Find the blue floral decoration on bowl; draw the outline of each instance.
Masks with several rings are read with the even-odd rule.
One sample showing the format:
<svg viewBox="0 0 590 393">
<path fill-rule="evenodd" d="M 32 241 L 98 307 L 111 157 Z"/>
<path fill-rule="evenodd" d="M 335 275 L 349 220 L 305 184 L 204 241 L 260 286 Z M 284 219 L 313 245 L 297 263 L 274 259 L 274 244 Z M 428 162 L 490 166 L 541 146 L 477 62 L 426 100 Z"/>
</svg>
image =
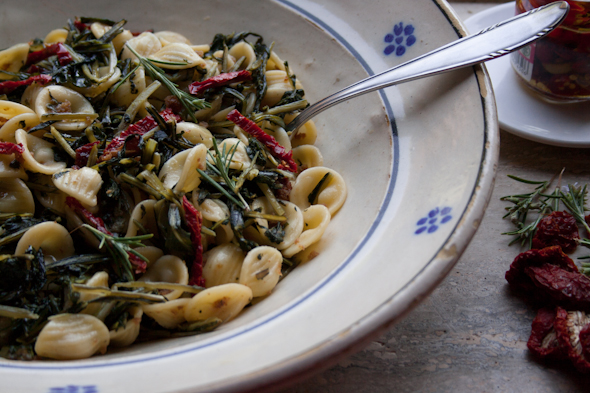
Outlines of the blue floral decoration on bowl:
<svg viewBox="0 0 590 393">
<path fill-rule="evenodd" d="M 48 393 L 99 393 L 99 392 L 98 388 L 94 385 L 81 386 L 71 385 L 67 385 L 69 386 L 61 387 L 51 387 Z"/>
<path fill-rule="evenodd" d="M 441 208 L 437 207 L 429 212 L 427 216 L 420 219 L 417 223 L 418 228 L 414 232 L 418 235 L 424 233 L 432 233 L 439 229 L 439 226 L 446 223 L 452 219 L 452 216 L 450 215 L 452 208 L 450 207 L 443 207 Z"/>
<path fill-rule="evenodd" d="M 404 55 L 406 51 L 406 48 L 412 46 L 416 42 L 416 38 L 414 34 L 415 28 L 410 24 L 404 25 L 403 21 L 398 23 L 399 24 L 394 25 L 393 30 L 385 35 L 384 40 L 387 45 L 384 50 L 384 54 L 387 55 L 394 53 L 398 56 Z"/>
</svg>

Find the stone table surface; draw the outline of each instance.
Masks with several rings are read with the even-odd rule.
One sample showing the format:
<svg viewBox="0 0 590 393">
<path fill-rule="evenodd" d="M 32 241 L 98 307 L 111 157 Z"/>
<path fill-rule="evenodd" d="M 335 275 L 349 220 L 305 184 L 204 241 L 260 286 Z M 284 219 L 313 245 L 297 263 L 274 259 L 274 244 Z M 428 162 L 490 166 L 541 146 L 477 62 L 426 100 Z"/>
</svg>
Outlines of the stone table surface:
<svg viewBox="0 0 590 393">
<path fill-rule="evenodd" d="M 345 359 L 323 372 L 280 392 L 284 393 L 345 392 L 363 393 L 400 392 L 566 392 L 590 391 L 590 376 L 578 375 L 569 364 L 543 364 L 531 357 L 526 347 L 535 311 L 522 300 L 509 291 L 504 275 L 515 256 L 521 251 L 518 246 L 508 246 L 510 238 L 500 234 L 511 228 L 509 223 L 502 219 L 506 203 L 499 200 L 502 196 L 530 190 L 530 186 L 523 185 L 508 178 L 508 173 L 536 180 L 548 180 L 565 168 L 565 182 L 590 183 L 590 150 L 549 146 L 526 140 L 501 130 L 501 144 L 498 171 L 493 194 L 483 220 L 473 240 L 449 275 L 435 291 L 403 320 L 381 336 L 375 339 L 363 350 Z M 497 3 L 450 2 L 462 20 Z"/>
</svg>

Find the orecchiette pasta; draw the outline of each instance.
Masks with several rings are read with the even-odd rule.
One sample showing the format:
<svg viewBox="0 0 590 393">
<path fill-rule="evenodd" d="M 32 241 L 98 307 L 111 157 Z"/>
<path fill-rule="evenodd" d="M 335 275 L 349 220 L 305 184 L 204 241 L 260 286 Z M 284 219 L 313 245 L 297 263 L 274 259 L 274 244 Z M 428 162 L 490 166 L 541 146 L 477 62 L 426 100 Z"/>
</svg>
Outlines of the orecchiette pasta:
<svg viewBox="0 0 590 393">
<path fill-rule="evenodd" d="M 40 356 L 54 359 L 65 360 L 81 359 L 89 357 L 98 352 L 105 353 L 110 340 L 109 331 L 103 322 L 94 316 L 82 314 L 61 314 L 51 317 L 48 324 L 41 330 L 35 344 L 35 351 Z"/>
<path fill-rule="evenodd" d="M 339 210 L 346 200 L 347 192 L 346 185 L 341 175 L 331 169 L 323 167 L 314 167 L 305 170 L 299 175 L 293 187 L 291 194 L 291 201 L 304 210 L 312 204 L 322 204 L 328 208 L 332 216 Z M 319 186 L 319 190 L 314 201 L 310 201 L 309 195 Z"/>
<path fill-rule="evenodd" d="M 20 178 L 4 178 L 0 183 L 0 212 L 11 212 L 19 214 L 28 213 L 33 214 L 35 211 L 35 202 L 32 194 L 30 190 Z"/>
<path fill-rule="evenodd" d="M 110 340 L 109 345 L 116 347 L 123 347 L 131 345 L 137 338 L 140 332 L 140 327 L 143 311 L 141 307 L 137 306 L 133 306 L 128 309 L 129 318 L 124 322 L 124 326 L 118 325 L 113 329 L 109 331 L 109 336 Z"/>
<path fill-rule="evenodd" d="M 324 166 L 324 157 L 314 144 L 319 137 L 314 123 L 310 121 L 295 134 L 287 132 L 285 127 L 307 104 L 301 81 L 270 46 L 256 33 L 217 35 L 206 44 L 174 31 L 146 31 L 136 34 L 124 28 L 125 21 L 113 22 L 103 19 L 81 18 L 48 33 L 43 41 L 36 40 L 0 51 L 0 80 L 0 171 L 0 226 L 1 272 L 16 279 L 0 281 L 0 324 L 9 334 L 0 339 L 0 355 L 15 359 L 22 354 L 53 359 L 79 359 L 106 352 L 107 347 L 125 347 L 138 340 L 204 333 L 238 316 L 245 309 L 282 290 L 280 282 L 300 262 L 310 260 L 335 213 L 342 207 L 348 193 L 343 179 L 336 171 Z M 2 309 L 18 310 L 22 318 L 4 316 Z"/>
<path fill-rule="evenodd" d="M 178 257 L 171 255 L 165 255 L 160 258 L 148 268 L 144 275 L 140 277 L 140 281 L 149 281 L 172 283 L 186 285 L 188 282 L 188 270 L 185 263 Z M 162 291 L 164 296 L 168 299 L 171 300 L 179 298 L 183 292 L 182 290 L 175 290 L 171 291 Z"/>
<path fill-rule="evenodd" d="M 18 44 L 8 48 L 0 51 L 0 69 L 14 73 L 18 72 L 22 66 L 24 66 L 26 62 L 29 49 L 29 44 Z M 4 80 L 11 79 L 10 74 L 4 73 L 0 73 L 0 80 Z"/>
<path fill-rule="evenodd" d="M 65 227 L 57 223 L 48 221 L 30 227 L 20 239 L 16 247 L 15 255 L 23 255 L 29 247 L 42 250 L 46 258 L 52 257 L 53 259 L 58 260 L 74 255 L 75 251 L 73 239 Z"/>
<path fill-rule="evenodd" d="M 314 243 L 320 240 L 330 221 L 331 217 L 329 209 L 322 205 L 314 205 L 309 207 L 303 212 L 304 224 L 304 230 L 299 237 L 295 240 L 293 244 L 284 250 L 282 252 L 285 257 L 290 257 L 304 250 Z"/>
<path fill-rule="evenodd" d="M 280 251 L 273 247 L 265 246 L 259 246 L 248 252 L 243 262 L 241 270 L 239 283 L 248 287 L 252 290 L 252 296 L 257 297 L 267 295 L 272 291 L 278 282 L 281 276 L 281 268 L 283 257 Z"/>
<path fill-rule="evenodd" d="M 53 124 L 55 128 L 65 131 L 79 131 L 90 125 L 91 121 L 89 115 L 95 114 L 94 108 L 85 96 L 73 90 L 63 86 L 47 86 L 39 91 L 35 98 L 34 103 L 31 104 L 39 117 L 44 121 L 44 117 L 53 114 L 60 114 L 65 113 L 78 115 L 79 118 L 74 120 L 63 120 Z"/>
<path fill-rule="evenodd" d="M 226 243 L 215 247 L 203 254 L 204 263 L 203 274 L 207 287 L 212 287 L 224 284 L 233 283 L 238 283 L 240 280 L 240 273 L 242 268 L 242 264 L 244 260 L 244 254 L 240 247 L 232 243 Z"/>
<path fill-rule="evenodd" d="M 185 316 L 185 309 L 187 305 L 191 300 L 190 298 L 178 298 L 164 303 L 148 304 L 142 306 L 143 312 L 147 315 L 152 318 L 161 326 L 165 328 L 172 329 L 176 328 L 177 326 L 186 321 Z"/>
<path fill-rule="evenodd" d="M 15 131 L 15 142 L 22 145 L 24 149 L 23 155 L 23 165 L 29 172 L 51 175 L 65 168 L 66 164 L 65 162 L 57 161 L 56 162 L 52 144 L 40 138 L 27 134 L 22 128 Z"/>
<path fill-rule="evenodd" d="M 230 320 L 240 313 L 245 306 L 253 299 L 252 290 L 247 286 L 235 283 L 228 283 L 209 288 L 201 292 L 192 298 L 185 306 L 185 319 L 190 322 L 209 319 L 207 318 L 216 318 L 224 322 Z"/>
</svg>

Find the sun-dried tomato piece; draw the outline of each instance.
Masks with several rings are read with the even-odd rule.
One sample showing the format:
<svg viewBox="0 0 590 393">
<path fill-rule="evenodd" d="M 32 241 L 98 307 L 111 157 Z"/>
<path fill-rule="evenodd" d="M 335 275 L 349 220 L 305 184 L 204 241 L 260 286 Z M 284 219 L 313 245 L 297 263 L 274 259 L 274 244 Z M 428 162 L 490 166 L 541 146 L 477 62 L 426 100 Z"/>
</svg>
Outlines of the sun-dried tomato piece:
<svg viewBox="0 0 590 393">
<path fill-rule="evenodd" d="M 101 142 L 98 141 L 94 141 L 96 142 L 91 142 L 82 146 L 78 147 L 75 151 L 76 154 L 75 163 L 78 167 L 82 167 L 87 165 L 90 154 L 92 150 L 93 146 L 97 145 Z"/>
<path fill-rule="evenodd" d="M 54 43 L 46 46 L 43 49 L 29 53 L 27 57 L 26 66 L 31 65 L 39 62 L 48 58 L 52 56 L 57 56 L 60 65 L 63 66 L 73 61 L 73 57 L 63 43 Z"/>
<path fill-rule="evenodd" d="M 203 247 L 201 241 L 202 217 L 201 213 L 191 204 L 185 196 L 183 196 L 182 202 L 185 213 L 185 218 L 190 230 L 191 238 L 191 242 L 194 248 L 195 256 L 190 270 L 191 276 L 189 283 L 189 285 L 205 286 L 205 280 L 202 274 L 203 270 Z"/>
<path fill-rule="evenodd" d="M 544 247 L 559 245 L 565 253 L 572 253 L 577 247 L 579 238 L 580 238 L 576 219 L 569 213 L 565 211 L 555 211 L 541 219 L 537 226 L 537 230 L 533 239 L 533 248 L 546 248 Z"/>
<path fill-rule="evenodd" d="M 138 274 L 142 274 L 146 272 L 147 268 L 147 262 L 138 256 L 128 251 L 129 252 L 127 252 L 130 263 L 135 267 L 135 273 Z"/>
<path fill-rule="evenodd" d="M 264 132 L 256 123 L 242 115 L 238 110 L 234 109 L 225 117 L 231 121 L 247 133 L 255 138 L 267 148 L 268 148 L 272 155 L 281 161 L 277 168 L 281 169 L 285 169 L 292 172 L 297 172 L 297 165 L 292 157 L 293 153 L 291 150 L 287 152 L 285 148 L 278 143 L 274 137 Z"/>
<path fill-rule="evenodd" d="M 66 197 L 66 205 L 71 209 L 85 222 L 95 228 L 99 231 L 106 234 L 111 235 L 113 234 L 106 228 L 105 222 L 101 218 L 96 216 L 89 211 L 76 199 L 72 197 Z"/>
<path fill-rule="evenodd" d="M 228 85 L 234 83 L 246 81 L 251 80 L 251 75 L 250 71 L 244 70 L 236 71 L 225 73 L 218 75 L 212 77 L 200 82 L 196 81 L 189 85 L 189 92 L 194 95 L 197 95 L 209 89 Z"/>
<path fill-rule="evenodd" d="M 9 142 L 0 142 L 0 154 L 5 155 L 9 155 L 13 154 L 17 157 L 21 156 L 24 152 L 24 148 L 21 143 L 17 144 Z"/>
<path fill-rule="evenodd" d="M 541 266 L 548 264 L 558 266 L 567 271 L 578 272 L 577 266 L 567 255 L 562 252 L 561 247 L 557 246 L 554 246 L 541 249 L 534 249 L 521 253 L 515 258 L 505 276 L 506 279 L 513 288 L 519 288 L 527 291 L 531 291 L 535 289 L 535 285 L 525 271 L 526 267 Z"/>
<path fill-rule="evenodd" d="M 52 75 L 42 74 L 38 75 L 32 76 L 24 80 L 14 81 L 9 80 L 7 81 L 0 82 L 0 94 L 9 94 L 18 88 L 24 86 L 28 86 L 35 82 L 41 85 L 44 85 L 52 81 Z"/>
<path fill-rule="evenodd" d="M 532 323 L 531 330 L 531 334 L 527 343 L 528 349 L 534 354 L 542 358 L 549 359 L 561 359 L 568 356 L 560 345 L 553 325 L 555 320 L 556 312 L 554 309 L 546 308 L 539 309 L 535 318 Z"/>
<path fill-rule="evenodd" d="M 585 356 L 580 339 L 580 332 L 590 324 L 590 316 L 581 311 L 567 311 L 559 306 L 556 311 L 554 326 L 560 346 L 564 348 L 569 358 L 577 369 L 582 372 L 590 372 L 590 360 Z"/>
<path fill-rule="evenodd" d="M 565 306 L 580 310 L 590 310 L 590 279 L 581 273 L 577 272 L 568 271 L 558 266 L 549 264 L 545 264 L 538 267 L 533 266 L 525 268 L 525 272 L 536 286 L 534 293 L 536 298 L 546 298 Z"/>
<path fill-rule="evenodd" d="M 125 130 L 121 132 L 119 136 L 114 137 L 111 141 L 105 148 L 102 155 L 99 158 L 99 162 L 106 161 L 116 156 L 123 147 L 127 138 L 131 135 L 142 135 L 158 126 L 157 121 L 151 116 L 146 116 L 146 117 L 131 125 Z M 179 116 L 173 113 L 170 108 L 160 112 L 160 116 L 166 121 L 173 119 L 177 122 L 181 120 Z"/>
</svg>

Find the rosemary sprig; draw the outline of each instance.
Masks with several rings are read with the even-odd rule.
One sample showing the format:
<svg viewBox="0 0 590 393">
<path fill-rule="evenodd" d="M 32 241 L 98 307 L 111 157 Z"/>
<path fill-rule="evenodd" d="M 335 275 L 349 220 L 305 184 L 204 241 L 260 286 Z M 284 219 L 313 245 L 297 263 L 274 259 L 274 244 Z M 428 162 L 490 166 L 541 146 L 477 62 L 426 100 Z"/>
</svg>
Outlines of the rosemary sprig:
<svg viewBox="0 0 590 393">
<path fill-rule="evenodd" d="M 132 237 L 114 237 L 104 233 L 87 224 L 83 224 L 82 227 L 88 230 L 100 241 L 99 250 L 106 246 L 109 253 L 114 260 L 116 269 L 121 277 L 129 281 L 133 281 L 134 277 L 132 269 L 132 265 L 129 258 L 129 253 L 133 254 L 148 263 L 148 260 L 142 255 L 131 247 L 140 247 L 145 245 L 141 242 L 150 238 L 154 235 L 152 234 L 148 234 Z"/>
<path fill-rule="evenodd" d="M 567 208 L 575 218 L 577 222 L 583 226 L 586 229 L 587 233 L 590 233 L 590 228 L 587 223 L 585 219 L 585 214 L 586 210 L 585 205 L 587 198 L 587 185 L 577 187 L 573 185 L 568 185 L 568 192 L 564 194 L 561 190 L 560 192 L 561 200 Z M 589 243 L 590 240 L 586 239 Z"/>
<path fill-rule="evenodd" d="M 510 221 L 518 228 L 514 231 L 506 232 L 501 234 L 516 236 L 509 244 L 511 245 L 520 240 L 521 246 L 527 244 L 531 247 L 533 237 L 539 222 L 545 215 L 550 213 L 554 208 L 553 204 L 548 204 L 547 201 L 558 196 L 557 191 L 550 195 L 543 194 L 551 186 L 552 180 L 548 181 L 532 181 L 509 175 L 507 175 L 511 178 L 520 182 L 537 186 L 533 192 L 502 197 L 500 200 L 513 203 L 514 205 L 506 208 L 507 212 L 502 218 L 510 218 Z M 536 219 L 527 224 L 528 213 L 532 210 L 536 210 L 540 213 Z M 545 196 L 544 200 L 540 199 Z"/>
<path fill-rule="evenodd" d="M 234 155 L 239 145 L 237 144 L 227 150 L 225 144 L 221 153 L 220 151 L 215 138 L 213 138 L 213 145 L 215 154 L 208 152 L 208 155 L 211 161 L 207 160 L 207 168 L 216 175 L 222 178 L 227 187 L 232 191 L 234 195 L 230 194 L 227 190 L 204 171 L 200 169 L 196 169 L 202 177 L 221 192 L 233 202 L 244 210 L 248 211 L 249 209 L 248 205 L 241 195 L 234 179 L 230 177 L 229 172 L 231 163 Z"/>
<path fill-rule="evenodd" d="M 199 99 L 180 89 L 177 84 L 168 79 L 164 70 L 152 63 L 149 59 L 138 54 L 133 48 L 126 44 L 126 46 L 138 59 L 140 63 L 148 74 L 154 79 L 159 81 L 167 87 L 171 94 L 175 96 L 181 103 L 191 118 L 196 124 L 199 120 L 195 117 L 194 112 L 200 109 L 209 108 L 210 104 L 203 99 Z"/>
</svg>

